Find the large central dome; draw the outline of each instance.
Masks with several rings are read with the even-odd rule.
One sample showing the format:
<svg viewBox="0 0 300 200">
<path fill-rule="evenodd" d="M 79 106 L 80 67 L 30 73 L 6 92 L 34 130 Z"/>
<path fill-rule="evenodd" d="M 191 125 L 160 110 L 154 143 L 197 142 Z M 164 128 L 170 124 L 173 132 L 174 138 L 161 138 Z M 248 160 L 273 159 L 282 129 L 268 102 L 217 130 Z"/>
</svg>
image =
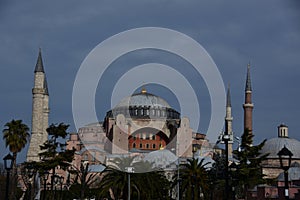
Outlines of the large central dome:
<svg viewBox="0 0 300 200">
<path fill-rule="evenodd" d="M 144 90 L 142 90 L 142 92 L 134 94 L 121 100 L 120 103 L 114 108 L 125 107 L 135 107 L 133 106 L 140 107 L 140 106 L 144 107 L 144 106 L 152 108 L 171 108 L 169 104 L 162 98 L 158 96 L 148 93 Z"/>
<path fill-rule="evenodd" d="M 153 119 L 156 118 L 179 119 L 180 117 L 180 113 L 173 109 L 164 99 L 160 97 L 147 92 L 145 89 L 141 89 L 143 90 L 139 93 L 134 94 L 121 100 L 112 110 L 108 111 L 106 116 L 110 118 L 115 118 L 118 114 L 122 114 L 126 117 L 140 118 L 142 119 L 149 118 Z"/>
</svg>

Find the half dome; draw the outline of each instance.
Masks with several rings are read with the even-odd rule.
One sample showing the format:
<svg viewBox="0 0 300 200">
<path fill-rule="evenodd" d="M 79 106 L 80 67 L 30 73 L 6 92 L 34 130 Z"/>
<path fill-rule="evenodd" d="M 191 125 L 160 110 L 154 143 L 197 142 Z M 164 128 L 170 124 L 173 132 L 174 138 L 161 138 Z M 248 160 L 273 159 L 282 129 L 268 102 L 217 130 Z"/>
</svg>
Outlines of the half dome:
<svg viewBox="0 0 300 200">
<path fill-rule="evenodd" d="M 178 157 L 173 153 L 167 149 L 161 149 L 163 150 L 159 150 L 151 152 L 147 155 L 145 156 L 144 160 L 149 162 L 152 163 L 153 163 L 154 167 L 159 168 L 165 168 L 167 167 L 176 161 L 177 161 Z"/>
</svg>

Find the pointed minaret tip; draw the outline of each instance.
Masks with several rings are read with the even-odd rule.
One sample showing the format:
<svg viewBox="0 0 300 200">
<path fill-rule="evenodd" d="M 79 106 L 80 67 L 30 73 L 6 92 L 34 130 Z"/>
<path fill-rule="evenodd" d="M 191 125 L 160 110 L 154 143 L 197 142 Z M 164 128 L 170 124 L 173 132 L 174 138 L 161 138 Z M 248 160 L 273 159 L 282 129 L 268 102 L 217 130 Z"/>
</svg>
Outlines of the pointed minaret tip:
<svg viewBox="0 0 300 200">
<path fill-rule="evenodd" d="M 251 83 L 250 72 L 250 61 L 247 66 L 247 75 L 246 84 L 245 91 L 252 91 Z"/>
<path fill-rule="evenodd" d="M 34 73 L 35 71 L 35 73 L 38 72 L 44 72 L 43 62 L 42 59 L 41 48 L 39 48 L 39 52 L 37 61 L 35 69 Z"/>
<path fill-rule="evenodd" d="M 227 96 L 226 103 L 226 107 L 231 107 L 231 101 L 230 90 L 230 86 L 228 83 Z"/>
<path fill-rule="evenodd" d="M 46 77 L 45 75 L 44 83 L 45 95 L 49 96 L 48 86 Z"/>
</svg>

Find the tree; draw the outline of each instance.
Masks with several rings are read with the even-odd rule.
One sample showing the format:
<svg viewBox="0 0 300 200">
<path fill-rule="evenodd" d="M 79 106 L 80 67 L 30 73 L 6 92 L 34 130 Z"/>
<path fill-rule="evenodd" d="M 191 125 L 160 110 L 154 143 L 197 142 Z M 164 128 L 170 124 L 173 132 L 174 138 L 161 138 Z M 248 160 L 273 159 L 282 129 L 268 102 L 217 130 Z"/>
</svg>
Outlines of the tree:
<svg viewBox="0 0 300 200">
<path fill-rule="evenodd" d="M 128 157 L 124 158 L 116 158 L 112 165 L 107 166 L 105 170 L 101 173 L 103 176 L 99 186 L 100 192 L 100 197 L 106 197 L 110 195 L 113 199 L 127 199 L 129 194 L 128 193 L 128 177 L 130 177 L 131 196 L 137 199 L 143 199 L 147 200 L 154 199 L 168 199 L 169 194 L 170 184 L 163 172 L 159 171 L 151 171 L 149 169 L 153 169 L 153 164 L 148 162 L 138 161 L 134 161 L 135 157 Z M 146 173 L 129 173 L 125 172 L 125 168 L 129 166 L 134 168 L 134 171 L 139 172 L 146 171 L 150 171 Z"/>
<path fill-rule="evenodd" d="M 226 191 L 225 190 L 225 182 L 226 174 L 225 176 L 226 164 L 226 159 L 224 155 L 222 154 L 215 154 L 213 160 L 214 158 L 215 163 L 213 163 L 212 167 L 208 172 L 209 194 L 210 192 L 208 200 L 209 199 L 219 200 L 224 199 L 224 192 L 228 192 Z"/>
<path fill-rule="evenodd" d="M 40 146 L 42 152 L 38 154 L 42 158 L 40 162 L 37 163 L 37 166 L 38 170 L 43 171 L 50 171 L 52 172 L 51 181 L 51 191 L 53 191 L 55 170 L 59 165 L 61 167 L 60 168 L 65 170 L 70 166 L 72 161 L 74 157 L 75 149 L 69 150 L 65 150 L 65 143 L 63 139 L 65 139 L 67 135 L 68 135 L 67 130 L 69 126 L 63 123 L 58 124 L 60 125 L 51 124 L 46 130 L 48 132 L 49 138 L 44 144 Z M 52 193 L 52 198 L 54 198 L 53 194 Z"/>
<path fill-rule="evenodd" d="M 247 191 L 257 185 L 265 183 L 268 181 L 263 177 L 266 176 L 262 173 L 261 162 L 267 158 L 268 154 L 262 155 L 260 152 L 264 145 L 266 140 L 257 145 L 252 145 L 254 135 L 247 129 L 243 132 L 241 146 L 241 151 L 234 150 L 234 154 L 238 162 L 236 171 L 232 173 L 233 178 L 236 180 L 233 185 L 236 189 L 237 195 L 242 198 L 247 198 Z"/>
<path fill-rule="evenodd" d="M 22 123 L 22 120 L 12 120 L 12 121 L 5 124 L 6 129 L 3 129 L 3 138 L 5 141 L 6 147 L 8 146 L 13 155 L 13 166 L 12 170 L 11 187 L 11 195 L 15 194 L 16 193 L 17 179 L 17 165 L 16 167 L 17 154 L 24 148 L 28 141 L 30 135 L 28 126 L 26 124 Z"/>
<path fill-rule="evenodd" d="M 204 163 L 204 159 L 199 160 L 194 158 L 190 159 L 188 159 L 186 163 L 180 165 L 180 168 L 179 181 L 176 174 L 173 178 L 174 182 L 174 186 L 177 185 L 178 181 L 181 183 L 180 188 L 180 199 L 192 199 L 196 200 L 201 199 L 201 196 L 203 196 L 202 200 L 203 199 L 207 199 L 207 194 L 209 187 L 208 181 L 209 181 L 208 173 L 205 167 L 205 166 L 210 163 Z"/>
<path fill-rule="evenodd" d="M 70 190 L 74 190 L 74 193 L 78 196 L 80 196 L 80 199 L 85 199 L 90 191 L 90 189 L 91 185 L 95 183 L 98 179 L 97 178 L 99 174 L 98 172 L 91 172 L 89 169 L 89 165 L 88 161 L 83 161 L 85 162 L 81 163 L 80 168 L 78 168 L 74 166 L 69 170 L 68 170 L 71 174 L 75 175 L 70 182 L 71 186 Z M 70 179 L 70 176 L 67 178 Z"/>
</svg>

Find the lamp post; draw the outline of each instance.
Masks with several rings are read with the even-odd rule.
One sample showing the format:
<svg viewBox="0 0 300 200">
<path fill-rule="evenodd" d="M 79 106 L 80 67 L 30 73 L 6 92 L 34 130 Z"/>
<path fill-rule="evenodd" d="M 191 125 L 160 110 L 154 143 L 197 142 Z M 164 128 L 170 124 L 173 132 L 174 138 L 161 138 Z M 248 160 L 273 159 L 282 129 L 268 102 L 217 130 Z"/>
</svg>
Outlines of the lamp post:
<svg viewBox="0 0 300 200">
<path fill-rule="evenodd" d="M 6 189 L 5 200 L 8 200 L 9 198 L 9 188 L 10 170 L 12 169 L 13 161 L 13 156 L 9 153 L 2 159 L 4 160 L 5 170 L 7 171 L 6 182 Z"/>
<path fill-rule="evenodd" d="M 225 144 L 225 157 L 226 155 L 225 162 L 225 194 L 224 198 L 225 200 L 229 200 L 229 185 L 228 168 L 228 159 L 229 161 L 228 154 L 229 154 L 228 147 L 228 143 L 230 139 L 230 136 L 227 131 L 225 131 L 223 136 L 222 139 Z"/>
<path fill-rule="evenodd" d="M 178 180 L 177 185 L 177 200 L 180 200 L 180 160 L 178 159 L 180 159 L 178 156 L 177 163 L 177 182 Z"/>
<path fill-rule="evenodd" d="M 232 199 L 235 200 L 235 188 L 234 184 L 233 184 L 236 179 L 236 177 L 235 173 L 237 169 L 238 166 L 237 165 L 235 162 L 231 162 L 233 163 L 229 166 L 229 170 L 231 174 L 231 186 L 232 192 L 231 190 L 232 194 Z"/>
<path fill-rule="evenodd" d="M 130 173 L 134 173 L 134 167 L 125 167 L 125 171 L 127 172 L 128 176 L 128 200 L 130 200 L 130 192 L 131 194 L 130 189 Z"/>
<path fill-rule="evenodd" d="M 285 145 L 278 153 L 277 155 L 279 156 L 280 164 L 281 167 L 284 171 L 285 187 L 284 186 L 285 190 L 284 189 L 285 198 L 287 200 L 289 200 L 289 194 L 288 177 L 288 171 L 291 165 L 291 161 L 293 154 Z"/>
</svg>

